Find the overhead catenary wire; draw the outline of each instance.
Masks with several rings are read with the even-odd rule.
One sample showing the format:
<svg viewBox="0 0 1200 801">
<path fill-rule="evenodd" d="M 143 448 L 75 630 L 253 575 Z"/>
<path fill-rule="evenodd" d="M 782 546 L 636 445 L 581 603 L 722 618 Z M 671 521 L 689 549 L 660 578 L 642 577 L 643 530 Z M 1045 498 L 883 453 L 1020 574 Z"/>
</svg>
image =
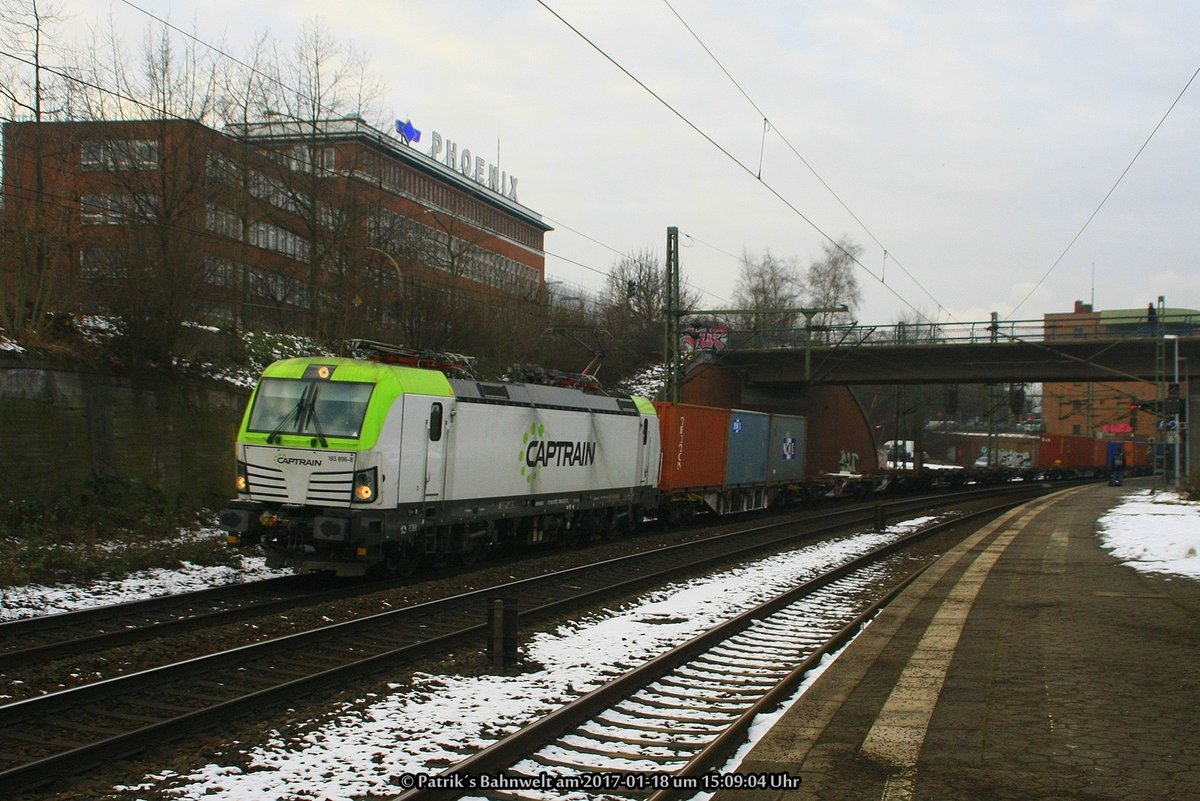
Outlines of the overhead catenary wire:
<svg viewBox="0 0 1200 801">
<path fill-rule="evenodd" d="M 1034 286 L 1027 294 L 1011 311 L 1009 315 L 1014 315 L 1033 295 L 1059 265 L 1090 225 L 1129 172 L 1192 84 L 1200 73 L 1200 66 L 1191 76 L 1154 127 L 1097 206 L 1089 216 L 1067 245 Z"/>
<path fill-rule="evenodd" d="M 666 6 L 763 120 L 763 141 L 760 150 L 759 168 L 756 177 L 761 180 L 766 134 L 771 131 L 776 134 L 788 149 L 805 167 L 874 242 L 887 254 L 888 249 L 863 221 L 817 171 L 776 125 L 772 124 L 767 114 L 752 98 L 690 25 L 668 0 L 662 0 Z M 940 308 L 945 306 L 906 268 L 892 255 L 892 260 L 910 280 Z M 881 274 L 879 281 L 886 286 L 885 276 Z"/>
<path fill-rule="evenodd" d="M 827 240 L 853 263 L 877 281 L 903 304 L 925 321 L 933 323 L 926 315 L 893 287 L 881 281 L 878 276 L 800 209 L 769 182 L 757 177 L 754 170 L 734 155 L 694 122 L 651 88 L 611 55 L 542 0 L 536 0 L 542 7 L 604 58 L 650 95 L 682 122 L 738 167 L 752 177 L 772 195 L 821 236 Z"/>
<path fill-rule="evenodd" d="M 622 258 L 641 264 L 645 264 L 628 253 L 557 220 L 547 215 L 542 215 L 544 219 L 556 227 L 565 229 L 609 251 Z M 611 273 L 606 272 L 558 254 L 546 251 L 547 254 L 576 265 L 607 278 L 612 278 Z M 722 302 L 728 306 L 729 302 L 724 298 L 706 289 L 691 286 L 685 282 L 685 284 L 696 291 Z"/>
</svg>

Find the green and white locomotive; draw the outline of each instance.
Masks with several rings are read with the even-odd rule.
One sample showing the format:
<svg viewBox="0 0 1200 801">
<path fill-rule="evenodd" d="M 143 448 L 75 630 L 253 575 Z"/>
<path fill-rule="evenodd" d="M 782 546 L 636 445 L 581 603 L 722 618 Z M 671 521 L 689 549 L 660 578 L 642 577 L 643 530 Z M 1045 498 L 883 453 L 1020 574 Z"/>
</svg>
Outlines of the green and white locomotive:
<svg viewBox="0 0 1200 801">
<path fill-rule="evenodd" d="M 304 357 L 279 361 L 266 368 L 251 397 L 235 443 L 237 495 L 220 513 L 219 522 L 234 543 L 260 542 L 271 566 L 354 575 L 379 572 L 408 574 L 426 557 L 456 557 L 468 562 L 492 546 L 573 539 L 632 525 L 655 500 L 660 457 L 659 429 L 653 405 L 644 398 L 611 397 L 562 386 L 478 381 L 422 366 L 408 352 L 364 342 L 373 358 Z"/>
</svg>

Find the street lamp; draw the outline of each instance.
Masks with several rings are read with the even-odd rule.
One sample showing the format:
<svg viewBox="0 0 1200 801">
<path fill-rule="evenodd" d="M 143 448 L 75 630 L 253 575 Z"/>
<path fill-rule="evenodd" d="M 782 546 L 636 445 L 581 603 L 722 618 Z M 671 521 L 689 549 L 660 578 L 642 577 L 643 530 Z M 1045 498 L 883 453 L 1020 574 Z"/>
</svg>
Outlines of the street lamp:
<svg viewBox="0 0 1200 801">
<path fill-rule="evenodd" d="M 395 326 L 400 326 L 401 295 L 403 291 L 403 274 L 399 264 L 395 257 L 387 251 L 377 247 L 368 245 L 363 245 L 364 249 L 378 253 L 382 255 L 386 258 L 393 268 L 397 277 L 396 312 Z"/>
<path fill-rule="evenodd" d="M 1180 481 L 1181 453 L 1180 413 L 1179 372 L 1180 361 L 1179 352 L 1179 337 L 1175 334 L 1164 334 L 1162 338 L 1174 341 L 1174 356 L 1173 385 L 1175 389 L 1175 396 L 1173 400 L 1168 392 L 1168 402 L 1172 403 L 1174 411 L 1172 418 L 1173 422 L 1171 436 L 1173 440 L 1174 462 L 1173 483 L 1178 488 Z"/>
<path fill-rule="evenodd" d="M 1190 417 L 1188 405 L 1191 393 L 1182 392 L 1182 385 L 1177 410 L 1181 412 L 1179 426 L 1179 438 L 1183 451 L 1183 467 L 1182 474 L 1185 478 L 1191 475 L 1191 464 L 1190 453 L 1191 449 L 1190 438 L 1190 433 L 1185 435 L 1184 431 L 1190 432 Z M 1177 366 L 1182 363 L 1181 371 L 1185 377 L 1189 376 L 1187 357 L 1177 360 Z"/>
<path fill-rule="evenodd" d="M 397 276 L 398 284 L 402 283 L 403 275 L 400 267 L 394 256 L 388 252 L 380 248 L 367 245 L 363 245 L 364 249 L 376 252 L 386 257 L 393 267 Z"/>
</svg>

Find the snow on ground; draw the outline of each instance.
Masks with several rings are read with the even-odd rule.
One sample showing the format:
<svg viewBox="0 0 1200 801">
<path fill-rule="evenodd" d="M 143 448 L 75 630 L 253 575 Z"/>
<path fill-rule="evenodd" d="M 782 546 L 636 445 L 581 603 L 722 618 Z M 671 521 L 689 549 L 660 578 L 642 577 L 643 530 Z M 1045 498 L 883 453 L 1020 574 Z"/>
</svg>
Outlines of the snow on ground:
<svg viewBox="0 0 1200 801">
<path fill-rule="evenodd" d="M 12 340 L 8 338 L 4 329 L 0 328 L 0 351 L 10 351 L 16 353 L 24 353 L 25 349 Z"/>
<path fill-rule="evenodd" d="M 290 574 L 286 571 L 267 568 L 263 557 L 242 557 L 240 565 L 200 566 L 185 562 L 180 569 L 156 569 L 136 572 L 119 579 L 94 581 L 83 584 L 45 585 L 30 585 L 0 588 L 0 621 L 31 617 L 132 601 L 137 599 L 189 592 L 227 584 L 240 583 Z M 220 536 L 214 529 L 203 529 L 191 536 Z"/>
<path fill-rule="evenodd" d="M 437 772 L 541 716 L 734 615 L 834 566 L 934 519 L 920 518 L 845 540 L 810 545 L 719 574 L 673 585 L 647 594 L 627 606 L 559 627 L 556 631 L 534 635 L 525 645 L 525 658 L 535 669 L 518 676 L 461 676 L 421 674 L 393 694 L 356 707 L 347 705 L 324 721 L 314 721 L 299 742 L 286 743 L 277 731 L 267 733 L 264 743 L 243 752 L 250 769 L 212 763 L 185 775 L 151 774 L 137 790 L 161 786 L 170 797 L 183 799 L 316 798 L 336 801 L 369 795 L 396 795 L 399 775 Z"/>
<path fill-rule="evenodd" d="M 1143 572 L 1172 574 L 1200 579 L 1200 503 L 1183 501 L 1176 493 L 1142 490 L 1128 495 L 1116 506 L 1099 519 L 1098 524 L 1102 545 L 1127 565 Z"/>
</svg>

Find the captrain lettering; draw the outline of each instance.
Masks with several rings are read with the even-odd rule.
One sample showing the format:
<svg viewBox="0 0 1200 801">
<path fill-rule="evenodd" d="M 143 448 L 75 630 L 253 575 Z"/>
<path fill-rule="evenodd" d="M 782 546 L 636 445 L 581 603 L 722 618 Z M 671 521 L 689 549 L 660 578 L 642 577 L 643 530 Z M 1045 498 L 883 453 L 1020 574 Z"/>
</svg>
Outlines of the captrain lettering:
<svg viewBox="0 0 1200 801">
<path fill-rule="evenodd" d="M 551 441 L 533 440 L 528 444 L 525 457 L 526 465 L 530 467 L 561 466 L 591 466 L 595 461 L 597 443 L 589 441 Z"/>
</svg>

